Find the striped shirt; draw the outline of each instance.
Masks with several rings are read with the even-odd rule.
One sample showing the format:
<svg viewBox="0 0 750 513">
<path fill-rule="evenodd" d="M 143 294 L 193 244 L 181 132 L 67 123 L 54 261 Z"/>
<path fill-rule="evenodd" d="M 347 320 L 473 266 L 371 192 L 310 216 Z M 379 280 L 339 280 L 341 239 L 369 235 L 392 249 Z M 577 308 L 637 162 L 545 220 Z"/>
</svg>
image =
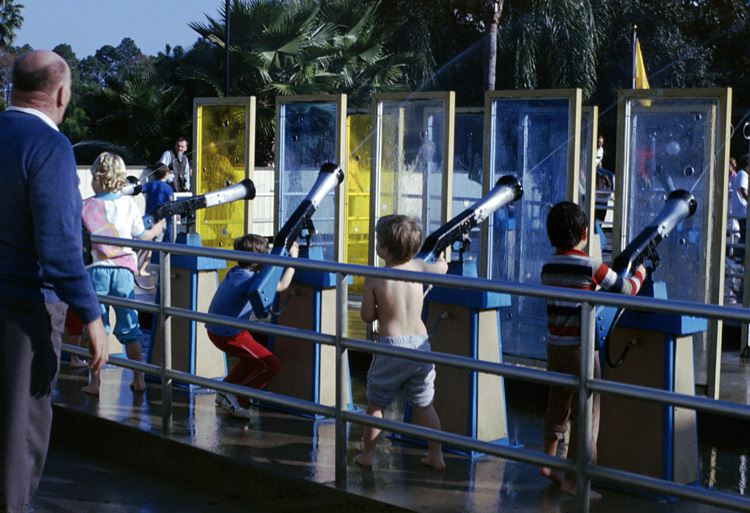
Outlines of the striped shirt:
<svg viewBox="0 0 750 513">
<path fill-rule="evenodd" d="M 599 260 L 589 256 L 578 249 L 559 249 L 544 265 L 541 274 L 541 284 L 581 290 L 596 290 L 598 286 L 607 291 L 635 295 L 641 287 L 644 277 L 639 271 L 629 278 L 621 277 Z M 581 303 L 563 300 L 547 299 L 547 315 L 549 335 L 548 344 L 568 346 L 580 345 L 581 329 Z"/>
</svg>

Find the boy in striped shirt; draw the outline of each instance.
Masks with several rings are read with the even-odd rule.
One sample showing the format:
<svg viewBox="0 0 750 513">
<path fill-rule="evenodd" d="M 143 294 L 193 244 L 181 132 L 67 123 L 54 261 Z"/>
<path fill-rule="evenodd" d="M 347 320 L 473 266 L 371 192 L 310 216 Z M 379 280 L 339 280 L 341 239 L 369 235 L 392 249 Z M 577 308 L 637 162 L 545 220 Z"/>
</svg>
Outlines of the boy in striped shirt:
<svg viewBox="0 0 750 513">
<path fill-rule="evenodd" d="M 588 240 L 588 220 L 584 211 L 576 204 L 566 201 L 556 204 L 550 211 L 547 218 L 547 233 L 555 252 L 544 265 L 541 274 L 541 284 L 583 290 L 595 290 L 599 287 L 612 292 L 634 295 L 638 292 L 646 274 L 644 266 L 640 264 L 631 277 L 620 276 L 599 260 L 589 256 L 583 250 Z M 581 304 L 570 301 L 547 299 L 547 312 L 549 336 L 547 342 L 547 368 L 551 371 L 576 375 L 580 373 L 581 315 Z M 577 447 L 578 389 L 551 385 L 549 389 L 548 402 L 543 424 L 543 449 L 545 454 L 555 457 L 559 440 L 563 439 L 567 430 L 568 419 L 571 418 L 571 432 L 568 456 L 575 461 Z M 575 475 L 566 475 L 546 467 L 540 467 L 540 474 L 559 484 L 562 492 L 572 496 L 576 496 L 577 486 Z M 596 441 L 598 437 L 599 413 L 599 397 L 594 393 L 593 401 L 592 462 L 596 462 Z M 594 377 L 599 378 L 601 374 L 598 353 L 595 357 Z M 591 499 L 602 498 L 598 493 L 591 491 Z"/>
</svg>

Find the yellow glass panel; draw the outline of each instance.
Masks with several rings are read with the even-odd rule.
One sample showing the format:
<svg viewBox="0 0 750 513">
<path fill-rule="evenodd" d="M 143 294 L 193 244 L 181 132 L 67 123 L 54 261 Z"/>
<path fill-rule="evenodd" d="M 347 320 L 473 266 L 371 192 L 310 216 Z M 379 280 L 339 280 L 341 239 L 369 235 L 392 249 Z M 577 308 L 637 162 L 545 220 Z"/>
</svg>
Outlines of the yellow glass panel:
<svg viewBox="0 0 750 513">
<path fill-rule="evenodd" d="M 247 135 L 247 107 L 243 105 L 206 105 L 198 107 L 196 119 L 198 138 L 196 160 L 196 191 L 198 195 L 222 189 L 232 184 L 236 184 L 246 177 L 245 158 Z M 245 201 L 238 201 L 196 211 L 196 232 L 200 234 L 203 246 L 217 248 L 232 249 L 234 239 L 245 234 Z M 224 278 L 225 270 L 220 277 Z M 228 267 L 232 266 L 228 261 Z"/>
<path fill-rule="evenodd" d="M 348 146 L 346 206 L 346 233 L 345 262 L 353 264 L 368 265 L 370 189 L 371 155 L 371 141 L 370 136 L 372 132 L 371 118 L 370 114 L 355 114 L 347 117 L 347 136 Z M 354 276 L 353 282 L 349 287 L 349 293 L 362 294 L 364 277 Z"/>
</svg>

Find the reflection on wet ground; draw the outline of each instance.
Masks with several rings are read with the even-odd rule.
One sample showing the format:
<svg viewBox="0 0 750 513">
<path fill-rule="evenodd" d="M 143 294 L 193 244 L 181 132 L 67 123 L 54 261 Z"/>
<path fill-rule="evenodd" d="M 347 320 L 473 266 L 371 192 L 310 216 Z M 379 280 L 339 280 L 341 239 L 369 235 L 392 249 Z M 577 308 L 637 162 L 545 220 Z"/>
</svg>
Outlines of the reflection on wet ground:
<svg viewBox="0 0 750 513">
<path fill-rule="evenodd" d="M 109 366 L 102 373 L 102 390 L 99 398 L 84 395 L 79 389 L 87 380 L 87 370 L 70 370 L 64 361 L 53 401 L 72 415 L 57 414 L 56 422 L 65 423 L 67 418 L 73 419 L 83 440 L 91 436 L 88 418 L 109 419 L 111 433 L 103 445 L 128 444 L 134 427 L 156 443 L 165 438 L 184 446 L 203 450 L 190 455 L 202 466 L 200 454 L 221 456 L 220 461 L 210 460 L 217 474 L 222 474 L 223 462 L 242 465 L 249 476 L 265 472 L 318 483 L 334 491 L 334 423 L 328 419 L 316 420 L 263 407 L 252 407 L 252 419 L 238 420 L 215 407 L 213 391 L 176 387 L 174 394 L 174 433 L 168 436 L 161 435 L 161 386 L 150 381 L 144 393 L 133 393 L 129 388 L 131 371 Z M 472 459 L 446 452 L 447 471 L 437 472 L 419 464 L 425 448 L 381 436 L 373 470 L 363 469 L 354 464 L 353 458 L 361 449 L 362 426 L 352 425 L 349 430 L 347 481 L 345 492 L 415 511 L 446 512 L 477 512 L 514 510 L 554 512 L 576 511 L 575 500 L 560 493 L 557 488 L 539 476 L 536 467 L 494 457 Z M 700 474 L 701 485 L 739 497 L 747 495 L 748 426 L 736 421 L 701 415 L 698 419 Z M 540 386 L 506 380 L 509 439 L 532 451 L 541 451 L 541 420 L 547 392 Z M 667 503 L 617 490 L 599 488 L 605 499 L 592 505 L 592 511 L 623 512 L 689 512 L 722 510 L 687 501 Z M 722 398 L 744 402 L 750 381 L 750 363 L 730 348 L 723 353 Z M 355 404 L 364 405 L 364 377 L 370 357 L 354 353 L 350 357 Z M 186 478 L 180 469 L 169 468 L 168 459 L 162 473 L 181 483 Z M 386 413 L 390 418 L 401 419 L 404 406 L 397 404 Z M 139 439 L 142 454 L 150 442 Z M 279 511 L 286 511 L 283 498 L 278 500 Z M 627 444 L 637 444 L 638 440 L 622 440 Z"/>
</svg>

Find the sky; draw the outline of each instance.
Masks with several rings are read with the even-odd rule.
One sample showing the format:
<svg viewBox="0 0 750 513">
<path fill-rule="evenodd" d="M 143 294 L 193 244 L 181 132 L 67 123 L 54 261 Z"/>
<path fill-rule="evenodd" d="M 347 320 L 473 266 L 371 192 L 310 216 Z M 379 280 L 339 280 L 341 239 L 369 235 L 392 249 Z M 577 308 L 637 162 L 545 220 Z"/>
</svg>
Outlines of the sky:
<svg viewBox="0 0 750 513">
<path fill-rule="evenodd" d="M 16 3 L 23 5 L 22 14 L 24 21 L 21 29 L 17 31 L 14 46 L 30 45 L 35 49 L 52 49 L 63 42 L 69 44 L 79 59 L 92 55 L 104 45 L 116 46 L 126 37 L 130 37 L 145 55 L 156 55 L 159 51 L 164 52 L 166 45 L 189 47 L 197 40 L 198 34 L 187 26 L 189 22 L 206 23 L 206 14 L 215 19 L 221 18 L 219 12 L 226 0 L 16 0 Z"/>
</svg>

